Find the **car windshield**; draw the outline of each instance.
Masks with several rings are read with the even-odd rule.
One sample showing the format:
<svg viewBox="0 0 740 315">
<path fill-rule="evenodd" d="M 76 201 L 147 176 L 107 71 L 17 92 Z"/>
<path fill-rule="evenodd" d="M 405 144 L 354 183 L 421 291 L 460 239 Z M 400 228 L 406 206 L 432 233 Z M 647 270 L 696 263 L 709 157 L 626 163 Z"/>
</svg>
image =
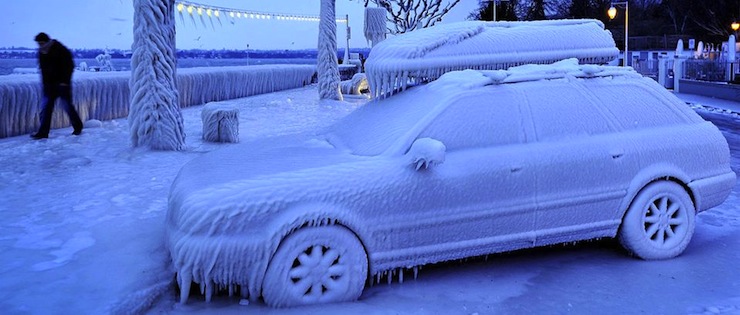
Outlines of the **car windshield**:
<svg viewBox="0 0 740 315">
<path fill-rule="evenodd" d="M 369 102 L 332 126 L 327 135 L 327 140 L 337 147 L 349 149 L 353 154 L 367 156 L 379 155 L 387 150 L 392 144 L 408 137 L 407 133 L 428 114 L 432 106 L 422 93 L 425 91 L 424 86 L 419 86 L 382 100 Z"/>
</svg>

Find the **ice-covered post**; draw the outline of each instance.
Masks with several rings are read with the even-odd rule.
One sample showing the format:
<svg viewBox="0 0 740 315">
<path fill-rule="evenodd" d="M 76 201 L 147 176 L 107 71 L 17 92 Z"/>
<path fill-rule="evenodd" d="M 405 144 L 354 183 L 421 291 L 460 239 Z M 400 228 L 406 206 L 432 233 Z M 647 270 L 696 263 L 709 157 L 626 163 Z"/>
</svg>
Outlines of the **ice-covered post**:
<svg viewBox="0 0 740 315">
<path fill-rule="evenodd" d="M 318 78 L 318 87 L 320 99 L 328 99 L 343 100 L 339 84 L 340 80 L 337 56 L 336 23 L 335 10 L 335 0 L 321 0 L 318 46 L 318 58 L 317 62 Z"/>
<path fill-rule="evenodd" d="M 346 48 L 344 52 L 344 56 L 342 64 L 348 64 L 349 58 L 349 50 L 350 46 L 351 32 L 349 24 L 349 19 L 348 15 L 349 14 L 345 15 L 346 33 Z"/>
<path fill-rule="evenodd" d="M 727 78 L 726 78 L 728 82 L 732 82 L 734 80 L 735 76 L 736 69 L 734 67 L 736 59 L 736 40 L 735 35 L 730 35 L 728 41 L 728 51 L 726 60 L 727 64 Z"/>
<path fill-rule="evenodd" d="M 178 102 L 179 96 L 176 83 L 175 26 L 175 0 L 134 0 L 134 41 L 132 47 L 130 88 L 131 92 L 131 102 L 128 119 L 130 127 L 131 141 L 134 146 L 148 146 L 152 149 L 161 150 L 182 150 L 185 146 L 185 136 L 183 120 Z"/>
<path fill-rule="evenodd" d="M 683 69 L 684 63 L 687 58 L 683 53 L 683 43 L 680 39 L 680 52 L 677 47 L 677 54 L 674 60 L 673 68 L 674 76 L 674 82 L 673 87 L 675 92 L 680 92 L 680 80 L 683 76 Z"/>
<path fill-rule="evenodd" d="M 367 41 L 371 42 L 373 47 L 378 43 L 384 40 L 386 35 L 386 17 L 387 11 L 383 8 L 378 7 L 374 8 L 365 8 L 364 34 Z"/>
</svg>

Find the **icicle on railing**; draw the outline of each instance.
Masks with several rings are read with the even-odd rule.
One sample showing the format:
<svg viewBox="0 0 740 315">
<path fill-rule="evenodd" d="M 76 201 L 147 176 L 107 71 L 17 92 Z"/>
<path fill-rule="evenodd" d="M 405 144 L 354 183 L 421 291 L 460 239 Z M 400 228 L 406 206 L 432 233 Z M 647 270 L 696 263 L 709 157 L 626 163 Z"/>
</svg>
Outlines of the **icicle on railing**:
<svg viewBox="0 0 740 315">
<path fill-rule="evenodd" d="M 310 84 L 316 72 L 316 67 L 312 65 L 262 65 L 258 66 L 195 68 L 178 69 L 177 74 L 180 108 L 205 104 L 209 102 L 231 99 L 295 88 Z M 83 120 L 94 119 L 104 121 L 125 117 L 129 114 L 130 94 L 129 80 L 132 72 L 126 71 L 114 72 L 75 72 L 73 79 L 73 102 Z M 0 138 L 15 136 L 32 132 L 38 129 L 42 91 L 36 75 L 0 76 L 0 133 Z M 59 110 L 54 113 L 52 120 L 52 128 L 60 128 L 70 126 L 69 120 L 63 111 Z"/>
</svg>

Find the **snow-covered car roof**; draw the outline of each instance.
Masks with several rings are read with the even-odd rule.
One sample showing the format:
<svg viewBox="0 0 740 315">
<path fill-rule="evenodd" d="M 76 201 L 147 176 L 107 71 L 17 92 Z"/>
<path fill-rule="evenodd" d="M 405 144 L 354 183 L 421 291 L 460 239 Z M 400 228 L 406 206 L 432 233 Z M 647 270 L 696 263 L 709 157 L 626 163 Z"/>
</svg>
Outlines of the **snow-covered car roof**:
<svg viewBox="0 0 740 315">
<path fill-rule="evenodd" d="M 368 81 L 374 96 L 381 96 L 400 88 L 404 88 L 407 83 L 433 80 L 450 71 L 468 69 L 489 70 L 504 69 L 514 66 L 526 64 L 547 64 L 569 58 L 576 58 L 581 64 L 605 64 L 615 59 L 619 52 L 609 31 L 604 29 L 604 24 L 597 20 L 584 19 L 520 22 L 493 22 L 471 21 L 439 25 L 400 35 L 381 42 L 373 48 L 365 64 Z"/>
</svg>

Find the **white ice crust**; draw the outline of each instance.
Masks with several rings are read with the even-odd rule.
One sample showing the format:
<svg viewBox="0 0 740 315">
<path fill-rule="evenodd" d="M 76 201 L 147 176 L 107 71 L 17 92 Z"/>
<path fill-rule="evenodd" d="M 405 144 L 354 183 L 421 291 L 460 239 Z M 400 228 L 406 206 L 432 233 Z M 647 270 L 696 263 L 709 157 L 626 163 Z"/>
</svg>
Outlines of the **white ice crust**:
<svg viewBox="0 0 740 315">
<path fill-rule="evenodd" d="M 258 299 L 270 258 L 286 235 L 304 226 L 343 225 L 356 234 L 368 253 L 370 275 L 380 275 L 399 268 L 413 268 L 436 262 L 579 239 L 615 236 L 628 198 L 654 179 L 674 178 L 690 185 L 700 211 L 722 202 L 734 185 L 734 175 L 729 167 L 729 149 L 720 132 L 651 79 L 642 77 L 629 68 L 581 65 L 574 58 L 550 65 L 521 66 L 497 71 L 470 70 L 447 73 L 437 80 L 361 107 L 323 133 L 293 135 L 234 145 L 199 157 L 182 168 L 171 189 L 167 219 L 168 245 L 183 294 L 180 301 L 186 301 L 191 281 L 200 285 L 208 300 L 215 290 L 240 291 L 245 298 Z M 475 136 L 454 133 L 495 118 L 487 108 L 503 110 L 522 102 L 529 111 L 556 93 L 556 108 L 532 117 L 529 125 L 503 116 L 498 122 L 526 135 L 513 139 L 525 145 L 484 146 L 487 140 L 503 136 L 480 128 Z M 492 104 L 471 115 L 485 119 L 454 117 L 445 122 L 454 130 L 445 141 L 424 136 L 427 126 L 448 109 L 469 104 Z M 615 117 L 595 125 L 605 133 L 579 132 L 585 122 L 572 119 L 573 108 L 587 108 L 597 91 L 604 94 L 597 99 L 616 99 L 616 92 L 623 101 L 605 105 L 592 115 Z M 554 124 L 571 136 L 550 137 L 546 127 Z M 646 107 L 659 113 L 646 117 L 636 117 Z M 448 146 L 458 143 L 475 147 L 469 151 Z M 500 212 L 492 221 L 485 204 Z M 536 205 L 538 211 L 529 211 L 523 204 Z M 645 104 L 645 94 L 658 101 Z M 537 187 L 537 195 L 526 193 Z M 593 211 L 594 207 L 612 211 Z"/>
<path fill-rule="evenodd" d="M 619 54 L 611 35 L 599 20 L 555 20 L 549 21 L 515 22 L 490 22 L 472 21 L 446 24 L 442 24 L 392 37 L 373 47 L 365 65 L 371 90 L 376 97 L 405 88 L 408 83 L 434 80 L 446 72 L 467 69 L 491 70 L 503 69 L 522 64 L 545 64 L 568 58 L 577 58 L 581 64 L 604 64 L 615 59 Z"/>
<path fill-rule="evenodd" d="M 375 7 L 365 7 L 364 34 L 367 41 L 372 43 L 373 47 L 385 39 L 387 31 L 386 20 L 386 16 L 387 12 L 385 8 Z"/>
<path fill-rule="evenodd" d="M 202 138 L 207 141 L 218 142 L 229 142 L 234 143 L 239 142 L 239 109 L 233 106 L 215 103 L 209 103 L 204 106 L 201 113 L 201 118 L 203 125 L 203 133 Z"/>
</svg>

